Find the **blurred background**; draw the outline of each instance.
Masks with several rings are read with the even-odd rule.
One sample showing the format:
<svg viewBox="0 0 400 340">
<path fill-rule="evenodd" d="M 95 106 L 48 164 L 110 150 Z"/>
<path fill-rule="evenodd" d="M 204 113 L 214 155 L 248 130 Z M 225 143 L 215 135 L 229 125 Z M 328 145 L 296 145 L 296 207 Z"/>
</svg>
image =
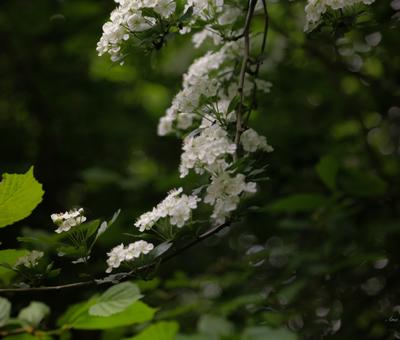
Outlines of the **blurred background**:
<svg viewBox="0 0 400 340">
<path fill-rule="evenodd" d="M 399 2 L 382 0 L 373 5 L 372 25 L 359 25 L 343 34 L 316 33 L 306 36 L 302 33 L 303 2 L 269 2 L 271 21 L 267 57 L 262 70 L 263 78 L 273 83 L 272 92 L 258 99 L 258 107 L 249 124 L 266 136 L 276 150 L 269 156 L 268 180 L 247 204 L 254 208 L 247 218 L 161 268 L 159 276 L 147 285 L 146 303 L 160 308 L 161 317 L 179 320 L 182 334 L 196 334 L 206 339 L 235 338 L 235 332 L 251 326 L 286 327 L 301 338 L 392 339 L 400 335 L 400 323 L 391 321 L 400 311 L 400 253 L 398 249 L 400 238 L 400 108 L 398 78 L 400 67 L 399 44 Z M 44 200 L 30 217 L 14 227 L 0 229 L 1 248 L 19 248 L 16 237 L 41 231 L 54 232 L 49 214 L 83 206 L 89 218 L 108 218 L 121 207 L 122 215 L 97 246 L 93 274 L 104 271 L 105 252 L 128 237 L 123 234 L 132 232 L 134 219 L 157 203 L 171 189 L 185 183 L 178 176 L 180 141 L 173 137 L 157 137 L 157 123 L 181 85 L 182 76 L 194 58 L 205 52 L 193 49 L 187 37 L 176 37 L 162 50 L 145 56 L 139 49 L 131 54 L 123 67 L 111 64 L 106 57 L 98 57 L 95 51 L 102 27 L 116 3 L 103 0 L 13 0 L 0 3 L 0 172 L 22 173 L 34 164 L 36 178 L 44 185 Z M 85 289 L 60 293 L 14 295 L 9 297 L 17 308 L 33 298 L 48 301 L 57 317 L 69 303 L 87 297 L 90 293 Z M 118 339 L 122 331 L 115 330 L 104 334 L 86 334 L 86 338 Z M 60 278 L 65 282 L 75 282 L 77 270 L 72 268 Z"/>
</svg>

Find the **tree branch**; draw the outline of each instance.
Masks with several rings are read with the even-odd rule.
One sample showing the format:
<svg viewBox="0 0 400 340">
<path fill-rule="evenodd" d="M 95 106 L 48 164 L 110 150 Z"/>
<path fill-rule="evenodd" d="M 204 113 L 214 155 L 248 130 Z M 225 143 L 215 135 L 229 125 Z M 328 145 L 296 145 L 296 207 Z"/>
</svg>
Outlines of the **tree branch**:
<svg viewBox="0 0 400 340">
<path fill-rule="evenodd" d="M 229 226 L 229 223 L 225 223 L 210 229 L 199 236 L 184 246 L 178 249 L 174 252 L 163 257 L 155 262 L 140 267 L 134 271 L 129 273 L 128 278 L 133 276 L 133 274 L 137 274 L 137 270 L 142 271 L 154 267 L 160 263 L 164 263 L 170 260 L 215 234 L 224 228 Z M 0 289 L 0 293 L 21 292 L 56 291 L 65 289 L 74 288 L 93 285 L 98 284 L 95 280 L 89 280 L 85 281 L 53 286 L 32 287 L 14 288 L 8 288 Z"/>
</svg>

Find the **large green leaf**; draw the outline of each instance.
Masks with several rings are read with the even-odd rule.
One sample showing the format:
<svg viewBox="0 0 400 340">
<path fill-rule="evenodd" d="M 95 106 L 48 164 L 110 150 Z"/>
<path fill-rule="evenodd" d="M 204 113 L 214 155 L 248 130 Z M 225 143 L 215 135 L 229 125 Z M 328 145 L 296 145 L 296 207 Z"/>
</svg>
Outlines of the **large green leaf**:
<svg viewBox="0 0 400 340">
<path fill-rule="evenodd" d="M 46 305 L 44 303 L 38 302 L 33 301 L 25 308 L 21 310 L 18 316 L 18 320 L 22 320 L 35 327 L 39 325 L 42 320 L 50 313 L 50 308 Z"/>
<path fill-rule="evenodd" d="M 175 322 L 167 322 L 163 321 L 154 324 L 148 327 L 141 333 L 133 337 L 126 339 L 127 340 L 174 340 L 179 329 L 179 325 Z"/>
<path fill-rule="evenodd" d="M 336 179 L 339 168 L 339 165 L 335 158 L 331 156 L 323 156 L 318 163 L 315 168 L 317 173 L 321 180 L 326 186 L 332 190 L 336 189 Z"/>
<path fill-rule="evenodd" d="M 85 329 L 89 330 L 94 329 L 108 329 L 116 327 L 120 327 L 148 321 L 152 319 L 156 310 L 152 308 L 140 301 L 137 301 L 131 305 L 123 311 L 112 315 L 107 317 L 97 316 L 93 316 L 86 313 L 76 320 L 72 326 L 72 328 L 79 329 Z"/>
<path fill-rule="evenodd" d="M 24 174 L 4 174 L 3 179 L 0 183 L 0 228 L 14 223 L 30 215 L 33 209 L 41 202 L 44 192 L 42 189 L 42 185 L 33 177 L 33 166 Z"/>
<path fill-rule="evenodd" d="M 90 299 L 90 300 L 75 304 L 69 307 L 66 311 L 57 321 L 57 325 L 59 326 L 70 327 L 77 321 L 81 318 L 84 318 L 88 312 L 89 308 L 97 302 L 97 298 L 95 298 Z"/>
<path fill-rule="evenodd" d="M 12 266 L 13 266 L 20 257 L 25 256 L 30 252 L 26 250 L 8 249 L 4 249 L 6 250 L 0 250 L 0 264 L 6 264 Z M 9 269 L 0 266 L 0 280 L 4 282 L 5 284 L 9 284 L 11 278 L 17 274 L 13 271 Z"/>
<path fill-rule="evenodd" d="M 142 297 L 139 290 L 138 286 L 130 282 L 124 282 L 115 285 L 110 288 L 100 296 L 96 304 L 89 308 L 89 314 L 96 316 L 109 316 L 115 314 L 124 310 L 130 305 Z"/>
<path fill-rule="evenodd" d="M 289 213 L 302 212 L 310 212 L 315 210 L 328 204 L 329 200 L 325 197 L 318 194 L 306 193 L 296 194 L 279 199 L 273 202 L 267 206 L 267 210 L 273 212 L 285 212 Z"/>
<path fill-rule="evenodd" d="M 0 297 L 0 327 L 7 323 L 8 319 L 10 318 L 11 304 L 7 299 Z"/>
</svg>

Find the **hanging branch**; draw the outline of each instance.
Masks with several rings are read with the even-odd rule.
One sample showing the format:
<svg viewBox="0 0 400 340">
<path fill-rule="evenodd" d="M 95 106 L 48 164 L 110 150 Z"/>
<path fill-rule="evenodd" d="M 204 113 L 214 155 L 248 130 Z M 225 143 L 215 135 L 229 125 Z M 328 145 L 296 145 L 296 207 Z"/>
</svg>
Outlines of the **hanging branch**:
<svg viewBox="0 0 400 340">
<path fill-rule="evenodd" d="M 244 38 L 244 49 L 239 78 L 238 93 L 240 100 L 236 113 L 236 127 L 235 142 L 237 149 L 233 159 L 236 161 L 238 156 L 238 152 L 241 134 L 243 129 L 243 115 L 245 110 L 244 105 L 244 88 L 246 73 L 248 73 L 255 77 L 258 75 L 265 51 L 268 31 L 269 22 L 266 1 L 262 0 L 265 19 L 265 25 L 260 54 L 259 58 L 255 62 L 251 60 L 250 53 L 250 28 L 256 5 L 259 0 L 249 0 L 245 23 L 243 31 L 238 38 Z M 160 264 L 168 261 L 172 259 L 201 242 L 215 234 L 224 228 L 229 226 L 231 222 L 226 222 L 208 230 L 182 247 L 177 249 L 173 252 L 157 259 L 150 263 L 124 274 L 123 278 L 120 281 L 126 280 L 135 277 L 138 273 L 143 272 L 149 269 L 155 268 Z M 56 291 L 66 289 L 100 284 L 98 279 L 89 280 L 52 286 L 9 288 L 0 289 L 0 293 L 21 292 Z M 253 94 L 252 106 L 248 109 L 250 114 L 252 108 L 256 106 L 255 99 L 256 85 Z M 252 62 L 256 66 L 254 72 L 248 69 L 248 65 Z M 112 283 L 111 281 L 103 283 Z M 246 118 L 247 121 L 249 115 Z"/>
</svg>

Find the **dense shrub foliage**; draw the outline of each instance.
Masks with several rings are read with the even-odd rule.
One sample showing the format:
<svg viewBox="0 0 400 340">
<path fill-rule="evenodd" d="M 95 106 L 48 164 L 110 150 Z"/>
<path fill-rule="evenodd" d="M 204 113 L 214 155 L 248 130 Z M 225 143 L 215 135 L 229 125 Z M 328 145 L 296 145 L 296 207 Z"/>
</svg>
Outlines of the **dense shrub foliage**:
<svg viewBox="0 0 400 340">
<path fill-rule="evenodd" d="M 0 97 L 1 143 L 0 228 L 0 337 L 6 339 L 276 339 L 400 339 L 399 241 L 400 237 L 400 93 L 397 76 L 400 66 L 398 51 L 400 1 L 350 0 L 269 1 L 259 0 L 192 0 L 38 1 L 27 3 L 19 0 L 1 3 L 0 24 L 3 46 L 0 55 L 2 75 Z"/>
</svg>

